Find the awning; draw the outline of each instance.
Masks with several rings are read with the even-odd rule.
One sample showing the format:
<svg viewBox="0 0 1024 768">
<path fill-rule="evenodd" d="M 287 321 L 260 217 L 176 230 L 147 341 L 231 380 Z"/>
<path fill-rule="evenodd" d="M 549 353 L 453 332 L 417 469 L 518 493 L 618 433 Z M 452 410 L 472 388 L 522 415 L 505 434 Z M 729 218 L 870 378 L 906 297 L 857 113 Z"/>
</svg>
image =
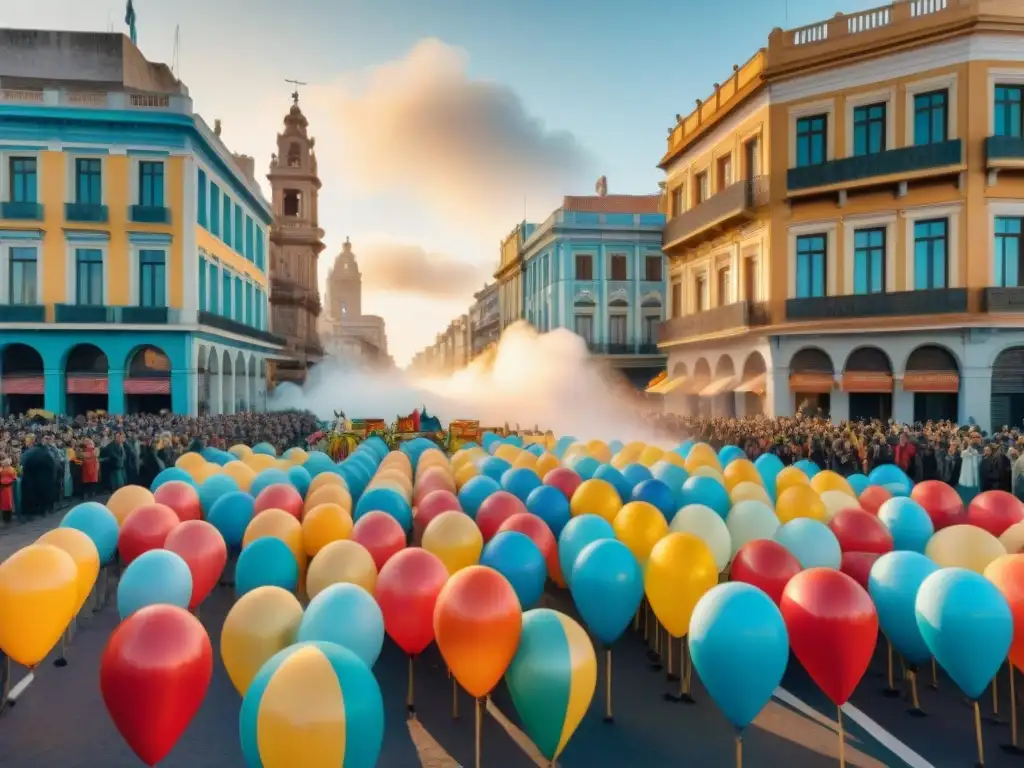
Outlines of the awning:
<svg viewBox="0 0 1024 768">
<path fill-rule="evenodd" d="M 67 385 L 66 390 L 67 394 L 100 395 L 108 393 L 108 380 L 106 376 L 79 376 L 69 375 L 67 378 Z"/>
<path fill-rule="evenodd" d="M 679 376 L 671 379 L 666 378 L 654 385 L 647 388 L 646 393 L 651 394 L 666 395 L 674 391 L 687 382 L 687 376 Z"/>
<path fill-rule="evenodd" d="M 170 379 L 161 377 L 137 378 L 124 380 L 124 393 L 130 395 L 166 395 L 170 394 Z"/>
<path fill-rule="evenodd" d="M 715 397 L 732 390 L 736 383 L 736 376 L 725 376 L 714 380 L 705 387 L 699 392 L 699 396 L 708 398 Z"/>
<path fill-rule="evenodd" d="M 844 392 L 861 393 L 889 393 L 893 391 L 893 378 L 890 373 L 884 372 L 855 371 L 857 372 L 844 372 L 842 379 L 842 388 Z"/>
<path fill-rule="evenodd" d="M 956 371 L 906 371 L 903 378 L 903 390 L 907 392 L 936 393 L 959 393 L 959 377 Z"/>
<path fill-rule="evenodd" d="M 7 395 L 42 395 L 44 392 L 44 376 L 13 376 L 11 377 L 4 377 L 0 383 L 0 392 Z"/>
<path fill-rule="evenodd" d="M 761 373 L 743 381 L 735 388 L 735 392 L 742 393 L 752 393 L 760 396 L 765 394 L 766 390 L 767 373 Z"/>
<path fill-rule="evenodd" d="M 709 385 L 710 381 L 705 378 L 700 379 L 686 378 L 685 382 L 678 389 L 682 394 L 691 395 L 699 395 L 702 390 Z"/>
<path fill-rule="evenodd" d="M 834 387 L 834 376 L 831 372 L 811 371 L 790 373 L 789 381 L 790 391 L 808 394 L 823 393 L 829 393 Z"/>
</svg>

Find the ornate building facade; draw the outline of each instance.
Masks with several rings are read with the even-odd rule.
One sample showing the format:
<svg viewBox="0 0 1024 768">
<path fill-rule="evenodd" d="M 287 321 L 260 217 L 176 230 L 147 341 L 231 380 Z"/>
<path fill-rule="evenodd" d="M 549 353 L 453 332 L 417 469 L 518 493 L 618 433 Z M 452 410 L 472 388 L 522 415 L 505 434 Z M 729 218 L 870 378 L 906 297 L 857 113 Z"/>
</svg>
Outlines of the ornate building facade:
<svg viewBox="0 0 1024 768">
<path fill-rule="evenodd" d="M 308 135 L 308 123 L 298 104 L 298 94 L 294 93 L 294 102 L 284 120 L 284 131 L 277 136 L 277 153 L 272 156 L 268 179 L 271 185 L 274 220 L 270 236 L 271 328 L 286 341 L 285 358 L 275 365 L 275 380 L 302 384 L 310 366 L 322 360 L 323 352 L 318 336 L 318 320 L 321 310 L 318 282 L 318 256 L 324 250 L 323 233 L 318 221 L 318 194 L 321 184 L 318 177 L 314 138 Z"/>
<path fill-rule="evenodd" d="M 327 278 L 327 305 L 319 323 L 320 336 L 326 353 L 339 359 L 371 365 L 390 364 L 384 320 L 380 316 L 362 314 L 362 295 L 361 273 L 350 241 L 347 237 L 341 252 L 336 258 Z"/>
</svg>

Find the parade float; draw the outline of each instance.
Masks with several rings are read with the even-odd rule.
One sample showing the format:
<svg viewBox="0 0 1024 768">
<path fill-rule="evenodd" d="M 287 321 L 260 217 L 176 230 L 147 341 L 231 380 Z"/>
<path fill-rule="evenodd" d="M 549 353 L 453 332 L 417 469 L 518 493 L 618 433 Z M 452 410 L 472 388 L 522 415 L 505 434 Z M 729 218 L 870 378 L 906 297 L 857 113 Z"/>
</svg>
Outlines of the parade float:
<svg viewBox="0 0 1024 768">
<path fill-rule="evenodd" d="M 362 443 L 372 436 L 380 437 L 392 450 L 413 439 L 427 438 L 446 451 L 452 452 L 471 442 L 478 442 L 483 431 L 476 420 L 460 419 L 451 422 L 447 430 L 436 416 L 430 415 L 424 407 L 403 416 L 399 416 L 389 424 L 382 418 L 348 419 L 343 412 L 335 412 L 335 422 L 331 428 L 320 431 L 310 437 L 310 445 L 328 454 L 334 461 L 341 461 L 352 453 Z"/>
</svg>

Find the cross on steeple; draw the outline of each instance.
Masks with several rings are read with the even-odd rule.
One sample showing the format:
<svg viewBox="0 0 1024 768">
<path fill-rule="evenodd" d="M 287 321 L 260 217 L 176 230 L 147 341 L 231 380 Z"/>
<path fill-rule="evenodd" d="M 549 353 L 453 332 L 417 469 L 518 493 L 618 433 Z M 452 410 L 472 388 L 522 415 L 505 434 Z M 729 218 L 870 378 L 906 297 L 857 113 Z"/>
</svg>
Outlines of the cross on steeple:
<svg viewBox="0 0 1024 768">
<path fill-rule="evenodd" d="M 293 99 L 293 103 L 296 107 L 298 105 L 299 97 L 299 92 L 298 87 L 307 85 L 308 83 L 292 79 L 285 79 L 285 82 L 297 86 L 291 95 Z"/>
</svg>

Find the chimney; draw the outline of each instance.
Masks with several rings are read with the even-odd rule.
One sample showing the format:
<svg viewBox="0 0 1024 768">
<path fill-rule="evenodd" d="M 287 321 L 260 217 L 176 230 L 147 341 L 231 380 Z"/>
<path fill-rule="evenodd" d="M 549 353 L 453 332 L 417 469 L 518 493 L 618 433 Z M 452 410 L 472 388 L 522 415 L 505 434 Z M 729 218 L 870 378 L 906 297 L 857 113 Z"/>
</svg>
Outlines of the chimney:
<svg viewBox="0 0 1024 768">
<path fill-rule="evenodd" d="M 250 156 L 239 154 L 233 154 L 233 159 L 236 165 L 242 172 L 245 177 L 251 182 L 255 182 L 255 160 Z"/>
<path fill-rule="evenodd" d="M 222 132 L 222 126 L 221 119 L 217 118 L 214 122 L 214 132 L 215 136 L 220 137 Z"/>
</svg>

